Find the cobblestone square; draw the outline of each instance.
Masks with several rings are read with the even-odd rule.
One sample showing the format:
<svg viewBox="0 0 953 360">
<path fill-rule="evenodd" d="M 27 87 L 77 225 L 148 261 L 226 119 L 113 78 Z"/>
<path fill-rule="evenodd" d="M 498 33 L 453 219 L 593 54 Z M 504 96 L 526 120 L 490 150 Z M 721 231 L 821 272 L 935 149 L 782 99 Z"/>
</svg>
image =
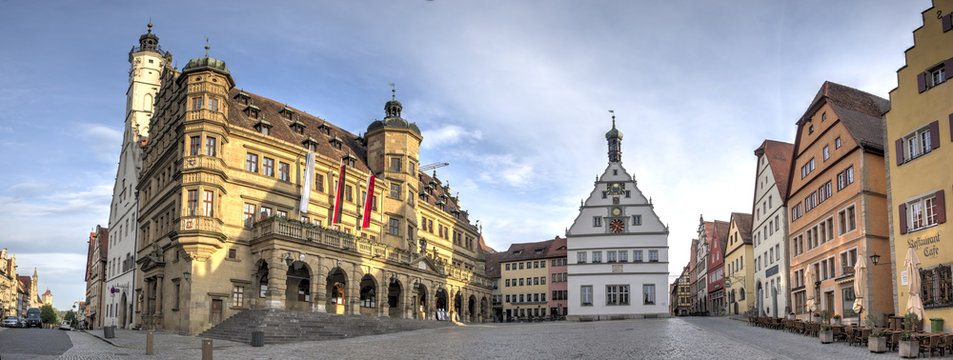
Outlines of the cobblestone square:
<svg viewBox="0 0 953 360">
<path fill-rule="evenodd" d="M 872 354 L 864 347 L 847 345 L 843 343 L 822 344 L 815 338 L 751 326 L 741 321 L 728 318 L 670 318 L 595 322 L 555 322 L 475 325 L 413 331 L 340 340 L 306 342 L 278 345 L 268 345 L 258 348 L 243 344 L 216 341 L 215 359 L 324 359 L 341 358 L 364 359 L 556 359 L 590 359 L 594 358 L 633 359 L 872 359 L 898 358 L 896 353 Z M 144 355 L 144 332 L 129 332 L 118 333 L 113 345 L 84 332 L 69 332 L 74 347 L 58 358 L 63 359 L 199 359 L 201 355 L 199 338 L 159 333 L 156 338 L 156 355 L 151 357 Z"/>
</svg>

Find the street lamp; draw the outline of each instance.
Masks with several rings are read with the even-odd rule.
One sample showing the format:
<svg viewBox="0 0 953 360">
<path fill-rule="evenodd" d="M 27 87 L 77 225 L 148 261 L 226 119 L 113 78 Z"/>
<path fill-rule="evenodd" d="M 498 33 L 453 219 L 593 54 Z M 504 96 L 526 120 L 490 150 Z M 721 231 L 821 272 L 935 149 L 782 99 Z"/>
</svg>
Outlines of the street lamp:
<svg viewBox="0 0 953 360">
<path fill-rule="evenodd" d="M 879 265 L 879 261 L 881 257 L 880 255 L 874 254 L 869 256 L 873 265 L 875 266 Z"/>
</svg>

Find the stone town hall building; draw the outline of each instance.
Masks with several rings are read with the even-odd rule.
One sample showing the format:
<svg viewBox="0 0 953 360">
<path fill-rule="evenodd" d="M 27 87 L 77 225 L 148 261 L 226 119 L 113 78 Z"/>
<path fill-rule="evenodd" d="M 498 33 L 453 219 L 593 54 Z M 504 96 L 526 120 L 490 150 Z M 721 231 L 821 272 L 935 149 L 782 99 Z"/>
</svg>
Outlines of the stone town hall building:
<svg viewBox="0 0 953 360">
<path fill-rule="evenodd" d="M 396 100 L 386 101 L 384 119 L 371 122 L 361 137 L 285 104 L 238 88 L 224 61 L 207 56 L 190 60 L 180 72 L 164 62 L 147 140 L 142 150 L 142 169 L 137 186 L 139 206 L 136 286 L 136 324 L 194 335 L 245 309 L 280 309 L 430 319 L 439 313 L 464 322 L 490 320 L 491 282 L 484 274 L 486 246 L 458 200 L 440 180 L 419 170 L 419 147 L 423 139 L 417 125 L 402 118 L 402 104 Z M 368 227 L 363 227 L 366 196 L 371 196 Z M 341 210 L 339 224 L 332 221 L 336 202 Z M 365 193 L 372 174 L 377 178 L 369 194 Z M 315 154 L 313 163 L 308 163 L 309 153 Z"/>
</svg>

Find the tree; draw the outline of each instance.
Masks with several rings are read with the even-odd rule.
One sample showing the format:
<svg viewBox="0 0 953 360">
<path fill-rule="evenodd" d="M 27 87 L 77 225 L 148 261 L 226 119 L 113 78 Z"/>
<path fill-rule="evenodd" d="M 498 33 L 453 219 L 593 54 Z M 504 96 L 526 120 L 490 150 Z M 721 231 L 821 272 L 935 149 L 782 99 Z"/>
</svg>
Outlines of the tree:
<svg viewBox="0 0 953 360">
<path fill-rule="evenodd" d="M 71 325 L 75 325 L 76 321 L 76 315 L 74 311 L 73 310 L 69 310 L 63 317 L 64 321 L 69 321 Z"/>
<path fill-rule="evenodd" d="M 56 310 L 50 305 L 43 305 L 40 310 L 41 310 L 41 321 L 45 324 L 57 324 L 58 316 Z"/>
</svg>

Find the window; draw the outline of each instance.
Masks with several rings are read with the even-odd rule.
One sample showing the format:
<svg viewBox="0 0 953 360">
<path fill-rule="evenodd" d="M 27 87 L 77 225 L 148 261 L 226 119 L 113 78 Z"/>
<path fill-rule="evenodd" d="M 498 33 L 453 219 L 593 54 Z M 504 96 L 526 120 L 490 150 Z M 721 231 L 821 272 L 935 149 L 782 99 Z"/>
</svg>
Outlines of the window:
<svg viewBox="0 0 953 360">
<path fill-rule="evenodd" d="M 415 200 L 414 194 L 412 191 L 408 190 L 408 194 L 407 201 L 410 206 L 414 206 L 415 203 L 414 198 Z"/>
<path fill-rule="evenodd" d="M 598 216 L 594 216 L 593 219 L 593 227 L 601 227 L 602 225 L 602 218 Z"/>
<path fill-rule="evenodd" d="M 577 263 L 583 264 L 587 262 L 587 253 L 583 251 L 579 251 L 578 253 L 577 251 Z"/>
<path fill-rule="evenodd" d="M 188 216 L 194 216 L 197 214 L 198 198 L 198 190 L 188 190 L 187 206 L 188 212 Z"/>
<path fill-rule="evenodd" d="M 633 220 L 632 225 L 641 225 L 642 223 L 642 219 L 641 215 L 633 215 Z"/>
<path fill-rule="evenodd" d="M 277 210 L 276 213 L 277 216 L 283 218 L 287 218 L 287 211 L 281 210 Z"/>
<path fill-rule="evenodd" d="M 533 277 L 533 285 L 539 285 L 539 277 Z"/>
<path fill-rule="evenodd" d="M 814 130 L 814 126 L 812 125 L 810 125 L 809 128 L 809 134 L 812 134 Z"/>
<path fill-rule="evenodd" d="M 818 202 L 818 203 L 822 203 L 824 201 L 828 198 L 830 198 L 832 194 L 832 190 L 831 181 L 828 181 L 820 187 L 817 192 Z"/>
<path fill-rule="evenodd" d="M 545 260 L 541 260 L 539 263 L 539 267 L 544 268 L 546 267 L 546 262 Z"/>
<path fill-rule="evenodd" d="M 617 259 L 616 255 L 616 251 L 607 251 L 607 262 L 612 263 L 616 262 Z"/>
<path fill-rule="evenodd" d="M 626 250 L 621 250 L 623 251 L 618 251 L 618 261 L 623 263 L 628 261 L 627 259 L 628 251 Z"/>
<path fill-rule="evenodd" d="M 918 157 L 926 154 L 930 152 L 939 145 L 933 141 L 937 134 L 934 134 L 933 131 L 938 131 L 938 122 L 935 122 L 917 130 L 903 138 L 904 150 L 904 158 L 899 163 L 908 162 Z"/>
<path fill-rule="evenodd" d="M 389 220 L 388 233 L 389 233 L 393 235 L 399 235 L 399 220 L 397 219 L 392 218 Z"/>
<path fill-rule="evenodd" d="M 200 97 L 195 97 L 197 98 L 192 98 L 192 110 L 200 110 L 202 105 L 202 98 Z"/>
<path fill-rule="evenodd" d="M 812 158 L 806 162 L 801 168 L 801 177 L 802 179 L 812 172 L 815 168 L 814 158 Z"/>
<path fill-rule="evenodd" d="M 655 296 L 655 284 L 643 284 L 643 297 L 644 299 L 643 304 L 647 305 L 651 305 L 655 304 L 656 297 Z"/>
<path fill-rule="evenodd" d="M 851 166 L 837 174 L 838 191 L 842 190 L 853 182 L 853 167 Z"/>
<path fill-rule="evenodd" d="M 264 156 L 262 166 L 263 170 L 263 173 L 265 176 L 274 177 L 274 159 L 269 158 Z"/>
<path fill-rule="evenodd" d="M 287 163 L 279 162 L 279 179 L 283 181 L 290 181 L 290 165 Z"/>
<path fill-rule="evenodd" d="M 814 208 L 817 204 L 817 192 L 813 192 L 811 193 L 805 197 L 804 204 L 804 212 L 808 212 Z"/>
<path fill-rule="evenodd" d="M 506 264 L 505 265 L 505 270 L 510 270 L 510 264 L 508 263 Z"/>
<path fill-rule="evenodd" d="M 592 254 L 592 262 L 595 263 L 601 263 L 602 259 L 602 252 L 600 251 L 593 251 Z"/>
<path fill-rule="evenodd" d="M 905 208 L 906 224 L 901 224 L 901 226 L 905 225 L 906 231 L 914 231 L 936 225 L 941 222 L 945 222 L 945 218 L 938 217 L 939 207 L 945 206 L 937 203 L 946 200 L 942 190 L 933 194 L 906 203 Z"/>
<path fill-rule="evenodd" d="M 944 82 L 946 78 L 945 73 L 945 69 L 943 65 L 930 71 L 930 87 L 934 87 Z"/>
<path fill-rule="evenodd" d="M 856 229 L 856 224 L 854 206 L 852 205 L 847 208 L 838 212 L 838 216 L 839 234 L 842 235 L 847 232 L 852 231 Z"/>
<path fill-rule="evenodd" d="M 829 145 L 825 145 L 823 148 L 823 160 L 825 161 L 829 159 L 830 157 Z"/>
<path fill-rule="evenodd" d="M 835 149 L 839 149 L 841 146 L 841 139 L 840 137 L 836 137 L 834 142 L 835 144 Z"/>
<path fill-rule="evenodd" d="M 199 154 L 201 145 L 201 137 L 199 136 L 192 136 L 190 139 L 190 155 L 194 156 Z"/>
<path fill-rule="evenodd" d="M 822 112 L 821 120 L 824 121 L 826 120 L 826 112 Z"/>
<path fill-rule="evenodd" d="M 256 213 L 256 205 L 252 204 L 244 203 L 244 209 L 243 213 L 244 217 L 244 222 L 246 227 L 250 227 L 253 225 Z"/>
<path fill-rule="evenodd" d="M 249 153 L 247 154 L 246 155 L 246 171 L 253 172 L 258 172 L 258 155 Z"/>
<path fill-rule="evenodd" d="M 323 175 L 319 174 L 315 174 L 315 187 L 316 191 L 320 192 L 324 192 L 324 179 Z"/>
<path fill-rule="evenodd" d="M 791 208 L 791 214 L 792 222 L 796 220 L 802 216 L 803 215 L 802 210 L 801 203 L 797 204 Z"/>
<path fill-rule="evenodd" d="M 209 109 L 213 111 L 218 111 L 218 99 L 210 98 L 209 101 Z"/>
<path fill-rule="evenodd" d="M 519 278 L 518 280 L 519 286 L 524 286 L 524 283 L 525 279 L 523 278 Z"/>
<path fill-rule="evenodd" d="M 649 262 L 657 262 L 659 261 L 658 256 L 658 251 L 656 250 L 649 250 L 648 252 L 649 258 Z"/>
<path fill-rule="evenodd" d="M 394 157 L 395 158 L 391 158 L 390 167 L 390 171 L 395 172 L 400 172 L 401 170 L 401 162 L 400 158 Z"/>
<path fill-rule="evenodd" d="M 629 285 L 606 285 L 606 305 L 629 305 Z"/>
<path fill-rule="evenodd" d="M 209 190 L 204 190 L 203 204 L 204 216 L 211 217 L 213 216 L 213 191 Z M 194 214 L 190 209 L 190 214 L 194 216 Z"/>
<path fill-rule="evenodd" d="M 581 286 L 581 292 L 580 290 L 581 298 L 581 305 L 584 306 L 592 306 L 592 287 L 591 285 L 587 285 L 585 286 Z"/>
<path fill-rule="evenodd" d="M 856 263 L 857 257 L 857 249 L 851 249 L 840 254 L 841 268 L 841 274 L 844 275 L 848 274 L 853 273 L 853 268 Z"/>
<path fill-rule="evenodd" d="M 272 209 L 268 207 L 261 207 L 261 211 L 259 219 L 263 219 L 271 216 L 272 214 Z"/>
<path fill-rule="evenodd" d="M 206 155 L 209 156 L 216 156 L 216 138 L 212 137 L 206 137 Z"/>
<path fill-rule="evenodd" d="M 636 250 L 634 251 L 633 252 L 633 261 L 636 262 L 643 262 L 643 251 L 641 250 Z"/>
<path fill-rule="evenodd" d="M 233 287 L 232 300 L 232 307 L 240 308 L 244 306 L 244 286 L 237 286 L 237 285 Z"/>
<path fill-rule="evenodd" d="M 393 183 L 391 184 L 391 188 L 390 197 L 391 197 L 395 199 L 399 199 L 399 196 L 401 192 L 401 185 L 399 184 Z"/>
<path fill-rule="evenodd" d="M 344 187 L 344 195 L 345 201 L 352 202 L 353 202 L 353 188 L 351 185 L 345 184 Z"/>
</svg>

